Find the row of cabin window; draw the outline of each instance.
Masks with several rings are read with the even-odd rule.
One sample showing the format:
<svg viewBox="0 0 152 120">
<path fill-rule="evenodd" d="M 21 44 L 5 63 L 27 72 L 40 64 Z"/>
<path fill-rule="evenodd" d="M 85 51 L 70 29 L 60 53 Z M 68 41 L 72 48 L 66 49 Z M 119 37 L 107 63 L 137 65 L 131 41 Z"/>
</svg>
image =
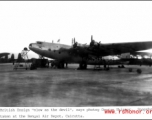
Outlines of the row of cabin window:
<svg viewBox="0 0 152 120">
<path fill-rule="evenodd" d="M 50 51 L 51 51 L 51 49 L 47 49 Z M 59 50 L 59 55 L 61 53 Z M 55 50 L 54 51 L 55 53 Z"/>
</svg>

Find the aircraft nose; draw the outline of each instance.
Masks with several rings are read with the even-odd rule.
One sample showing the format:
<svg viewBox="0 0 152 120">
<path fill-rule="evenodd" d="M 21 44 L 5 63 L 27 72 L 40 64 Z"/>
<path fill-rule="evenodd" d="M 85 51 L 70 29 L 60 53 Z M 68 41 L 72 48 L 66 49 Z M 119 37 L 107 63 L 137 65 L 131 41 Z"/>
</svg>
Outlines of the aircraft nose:
<svg viewBox="0 0 152 120">
<path fill-rule="evenodd" d="M 32 43 L 30 44 L 29 45 L 29 49 L 32 49 L 33 45 L 32 47 Z"/>
<path fill-rule="evenodd" d="M 30 42 L 29 47 L 30 50 L 35 49 L 40 49 L 40 46 L 35 43 L 31 43 Z"/>
<path fill-rule="evenodd" d="M 29 47 L 32 47 L 32 44 L 29 44 Z"/>
</svg>

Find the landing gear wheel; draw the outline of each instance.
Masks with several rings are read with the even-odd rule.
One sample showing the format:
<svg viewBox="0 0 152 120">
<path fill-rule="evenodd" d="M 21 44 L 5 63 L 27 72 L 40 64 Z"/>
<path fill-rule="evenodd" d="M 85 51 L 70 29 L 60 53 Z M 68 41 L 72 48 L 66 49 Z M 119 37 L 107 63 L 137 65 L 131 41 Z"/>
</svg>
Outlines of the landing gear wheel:
<svg viewBox="0 0 152 120">
<path fill-rule="evenodd" d="M 137 73 L 140 74 L 142 73 L 142 70 L 141 69 L 137 69 Z"/>
<path fill-rule="evenodd" d="M 131 68 L 129 68 L 129 72 L 132 72 L 134 70 Z"/>
<path fill-rule="evenodd" d="M 83 69 L 87 69 L 87 63 L 86 62 L 82 62 L 79 64 L 79 68 L 77 69 L 85 70 Z"/>
<path fill-rule="evenodd" d="M 104 70 L 109 71 L 111 69 L 108 67 Z"/>
<path fill-rule="evenodd" d="M 58 68 L 64 68 L 64 62 L 59 62 L 58 64 Z"/>
</svg>

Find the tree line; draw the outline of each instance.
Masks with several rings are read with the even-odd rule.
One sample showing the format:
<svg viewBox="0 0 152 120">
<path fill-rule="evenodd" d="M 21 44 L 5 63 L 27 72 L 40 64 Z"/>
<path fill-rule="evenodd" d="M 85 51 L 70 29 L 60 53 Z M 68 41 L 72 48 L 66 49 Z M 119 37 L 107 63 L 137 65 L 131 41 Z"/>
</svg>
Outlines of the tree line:
<svg viewBox="0 0 152 120">
<path fill-rule="evenodd" d="M 13 62 L 11 63 L 18 62 L 24 62 L 24 58 L 23 60 L 21 53 L 19 53 L 17 59 L 15 59 L 15 55 L 13 54 L 12 53 L 10 58 L 7 57 L 9 56 L 7 56 L 0 58 L 0 62 L 2 63 L 6 63 Z M 29 61 L 30 61 L 30 60 L 29 59 Z"/>
</svg>

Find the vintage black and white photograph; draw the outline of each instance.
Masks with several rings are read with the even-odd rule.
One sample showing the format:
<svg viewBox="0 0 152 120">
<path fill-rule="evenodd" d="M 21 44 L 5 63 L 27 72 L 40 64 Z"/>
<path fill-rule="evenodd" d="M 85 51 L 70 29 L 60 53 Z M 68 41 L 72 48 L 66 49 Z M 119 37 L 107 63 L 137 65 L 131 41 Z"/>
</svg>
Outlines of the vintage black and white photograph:
<svg viewBox="0 0 152 120">
<path fill-rule="evenodd" d="M 75 107 L 122 106 L 152 106 L 152 1 L 0 1 L 0 77 L 0 107 Z"/>
</svg>

